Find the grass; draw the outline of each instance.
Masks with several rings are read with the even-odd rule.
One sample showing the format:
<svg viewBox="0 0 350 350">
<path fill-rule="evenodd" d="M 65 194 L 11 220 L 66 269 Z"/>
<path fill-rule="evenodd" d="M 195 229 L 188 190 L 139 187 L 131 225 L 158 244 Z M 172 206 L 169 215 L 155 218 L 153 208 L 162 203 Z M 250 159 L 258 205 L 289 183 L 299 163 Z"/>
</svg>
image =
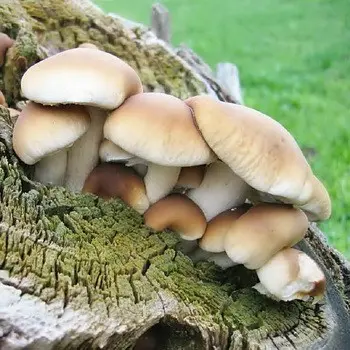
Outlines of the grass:
<svg viewBox="0 0 350 350">
<path fill-rule="evenodd" d="M 310 161 L 315 173 L 325 184 L 331 196 L 333 204 L 333 213 L 331 219 L 320 225 L 333 245 L 350 259 L 350 58 L 350 8 L 348 0 L 260 0 L 223 0 L 219 1 L 209 0 L 194 1 L 182 0 L 162 0 L 170 11 L 172 20 L 172 41 L 174 45 L 184 43 L 192 48 L 214 67 L 218 62 L 229 61 L 238 65 L 245 96 L 245 104 L 260 110 L 278 120 L 294 135 L 301 147 L 313 147 L 317 154 Z M 149 24 L 151 4 L 155 1 L 147 0 L 119 1 L 95 0 L 107 12 L 114 12 L 133 20 Z"/>
</svg>

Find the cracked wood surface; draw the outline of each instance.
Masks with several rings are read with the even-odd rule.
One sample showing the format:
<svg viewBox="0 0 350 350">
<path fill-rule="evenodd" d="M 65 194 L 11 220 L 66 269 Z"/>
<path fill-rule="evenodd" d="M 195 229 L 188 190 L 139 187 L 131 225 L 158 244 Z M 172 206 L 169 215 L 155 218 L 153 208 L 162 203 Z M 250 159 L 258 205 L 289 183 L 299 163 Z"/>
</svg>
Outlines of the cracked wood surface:
<svg viewBox="0 0 350 350">
<path fill-rule="evenodd" d="M 223 271 L 211 263 L 201 262 L 195 265 L 185 256 L 176 250 L 177 238 L 170 232 L 154 232 L 144 227 L 142 217 L 118 200 L 105 202 L 93 196 L 72 194 L 61 188 L 45 187 L 30 180 L 32 169 L 18 161 L 11 148 L 12 121 L 6 108 L 0 108 L 0 349 L 131 349 L 135 346 L 141 350 L 147 335 L 151 336 L 157 344 L 155 349 L 345 349 L 349 343 L 350 271 L 348 263 L 334 250 L 326 245 L 322 233 L 311 225 L 307 238 L 299 245 L 322 265 L 328 277 L 327 297 L 324 303 L 315 305 L 303 302 L 279 303 L 268 299 L 251 288 L 256 282 L 256 275 L 239 266 Z M 127 61 L 137 70 L 148 91 L 163 91 L 182 98 L 204 92 L 215 94 L 221 99 L 226 98 L 219 85 L 184 60 L 141 25 L 129 25 L 117 16 L 107 16 L 89 2 L 73 0 L 13 1 L 0 0 L 0 29 L 17 41 L 8 53 L 6 63 L 0 72 L 0 85 L 12 107 L 20 100 L 19 81 L 27 66 L 51 54 L 89 41 Z"/>
</svg>

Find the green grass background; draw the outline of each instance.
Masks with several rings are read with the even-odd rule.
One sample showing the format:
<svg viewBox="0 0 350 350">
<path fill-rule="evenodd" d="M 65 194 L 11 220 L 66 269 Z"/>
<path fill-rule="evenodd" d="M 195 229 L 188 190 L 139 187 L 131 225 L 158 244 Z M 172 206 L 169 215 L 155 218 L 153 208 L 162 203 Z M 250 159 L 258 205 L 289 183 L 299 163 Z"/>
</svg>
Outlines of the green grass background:
<svg viewBox="0 0 350 350">
<path fill-rule="evenodd" d="M 350 58 L 350 4 L 349 0 L 187 0 L 163 0 L 162 2 L 171 12 L 172 42 L 175 46 L 184 43 L 192 48 L 213 67 L 220 61 L 229 61 L 238 65 L 242 84 L 244 88 L 245 104 L 266 113 L 281 122 L 294 136 L 302 147 L 313 147 L 317 153 L 310 161 L 316 175 L 324 182 L 330 193 L 333 204 L 333 213 L 331 219 L 320 225 L 334 246 L 350 258 Z M 95 0 L 106 12 L 115 12 L 125 17 L 149 25 L 152 0 Z"/>
</svg>

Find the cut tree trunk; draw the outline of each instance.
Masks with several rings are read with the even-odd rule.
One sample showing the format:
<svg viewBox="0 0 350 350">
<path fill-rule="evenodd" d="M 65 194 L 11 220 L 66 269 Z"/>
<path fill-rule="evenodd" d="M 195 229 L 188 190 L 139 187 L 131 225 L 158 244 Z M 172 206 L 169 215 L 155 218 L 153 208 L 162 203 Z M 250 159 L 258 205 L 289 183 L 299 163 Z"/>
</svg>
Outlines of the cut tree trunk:
<svg viewBox="0 0 350 350">
<path fill-rule="evenodd" d="M 327 278 L 327 295 L 324 301 L 315 305 L 307 302 L 275 302 L 261 295 L 251 288 L 257 281 L 256 273 L 237 266 L 224 271 L 212 263 L 202 262 L 195 264 L 187 257 L 176 250 L 177 238 L 172 232 L 152 232 L 144 226 L 142 217 L 118 200 L 106 202 L 91 195 L 73 194 L 60 187 L 46 187 L 30 180 L 33 169 L 20 162 L 11 149 L 11 139 L 13 122 L 6 107 L 0 108 L 0 349 L 201 349 L 349 349 L 350 270 L 348 262 L 325 242 L 324 235 L 312 224 L 306 237 L 299 246 L 315 259 L 325 271 Z M 195 65 L 196 60 L 185 60 L 146 28 L 116 16 L 107 15 L 86 0 L 0 0 L 0 29 L 15 40 L 15 44 L 8 52 L 5 65 L 0 70 L 0 88 L 4 93 L 11 108 L 21 100 L 20 81 L 23 72 L 35 62 L 61 50 L 75 47 L 84 42 L 90 42 L 126 61 L 137 70 L 147 91 L 161 91 L 183 98 L 202 93 L 209 93 L 223 100 L 230 99 L 214 78 L 202 73 Z"/>
</svg>

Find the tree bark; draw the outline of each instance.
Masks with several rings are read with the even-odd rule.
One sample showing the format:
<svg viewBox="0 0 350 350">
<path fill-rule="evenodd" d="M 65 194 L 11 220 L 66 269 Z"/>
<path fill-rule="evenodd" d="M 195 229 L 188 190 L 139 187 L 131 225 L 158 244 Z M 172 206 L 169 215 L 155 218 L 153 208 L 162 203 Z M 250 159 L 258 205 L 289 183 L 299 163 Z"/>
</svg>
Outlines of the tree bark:
<svg viewBox="0 0 350 350">
<path fill-rule="evenodd" d="M 349 349 L 350 272 L 349 263 L 337 252 L 327 245 L 324 236 L 315 225 L 311 225 L 307 237 L 298 245 L 321 265 L 327 276 L 327 295 L 324 301 L 315 305 L 307 302 L 275 302 L 261 295 L 251 288 L 257 281 L 256 273 L 237 266 L 224 271 L 212 263 L 200 262 L 196 264 L 176 249 L 177 237 L 171 232 L 154 232 L 144 227 L 142 217 L 118 200 L 106 202 L 91 195 L 73 194 L 60 187 L 46 187 L 31 180 L 32 169 L 19 161 L 11 147 L 13 121 L 6 107 L 0 108 L 0 349 L 201 349 Z M 156 38 L 148 29 L 115 16 L 107 15 L 86 0 L 0 0 L 0 30 L 16 40 L 14 45 L 8 52 L 5 65 L 0 72 L 0 87 L 12 107 L 22 99 L 20 92 L 20 79 L 27 67 L 49 55 L 88 41 L 122 58 L 137 70 L 147 91 L 161 91 L 183 98 L 202 93 L 209 93 L 223 100 L 230 100 L 213 77 L 209 77 L 176 54 L 175 50 Z"/>
</svg>

